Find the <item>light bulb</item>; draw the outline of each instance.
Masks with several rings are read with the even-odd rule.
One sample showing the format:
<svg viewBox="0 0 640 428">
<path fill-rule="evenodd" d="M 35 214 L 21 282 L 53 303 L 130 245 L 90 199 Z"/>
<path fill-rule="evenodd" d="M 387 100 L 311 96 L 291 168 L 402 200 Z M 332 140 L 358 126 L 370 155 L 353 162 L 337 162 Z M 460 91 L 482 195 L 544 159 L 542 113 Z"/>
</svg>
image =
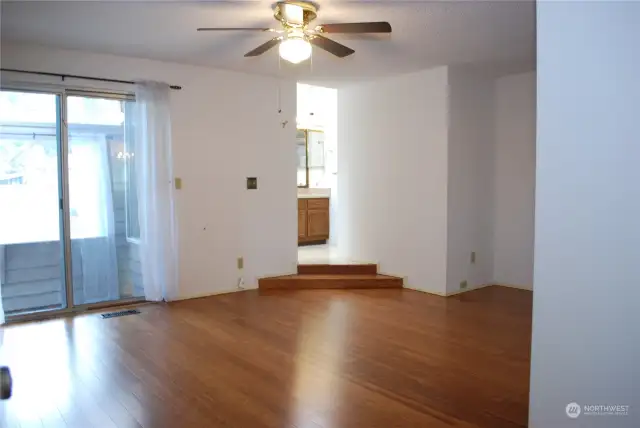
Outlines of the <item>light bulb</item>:
<svg viewBox="0 0 640 428">
<path fill-rule="evenodd" d="M 290 23 L 297 24 L 303 24 L 303 8 L 298 5 L 284 3 L 284 16 L 286 20 Z"/>
<path fill-rule="evenodd" d="M 279 54 L 281 58 L 294 64 L 296 64 L 307 59 L 311 56 L 312 49 L 309 42 L 300 37 L 289 37 L 289 38 L 281 42 L 279 46 Z"/>
</svg>

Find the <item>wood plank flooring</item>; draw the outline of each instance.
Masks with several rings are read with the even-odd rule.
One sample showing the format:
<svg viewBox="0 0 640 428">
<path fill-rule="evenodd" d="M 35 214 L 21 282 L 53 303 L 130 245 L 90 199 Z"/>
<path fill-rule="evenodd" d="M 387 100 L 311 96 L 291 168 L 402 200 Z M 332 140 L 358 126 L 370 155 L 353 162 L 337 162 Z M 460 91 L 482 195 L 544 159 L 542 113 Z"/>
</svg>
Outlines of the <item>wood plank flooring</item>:
<svg viewBox="0 0 640 428">
<path fill-rule="evenodd" d="M 315 428 L 346 427 L 512 428 L 526 426 L 527 416 L 532 293 L 503 287 L 490 287 L 447 298 L 406 290 L 348 290 L 250 291 L 173 303 L 141 306 L 141 314 L 104 320 L 97 314 L 3 327 L 0 364 L 10 366 L 14 377 L 14 397 L 0 404 L 0 427 L 146 427 Z"/>
</svg>

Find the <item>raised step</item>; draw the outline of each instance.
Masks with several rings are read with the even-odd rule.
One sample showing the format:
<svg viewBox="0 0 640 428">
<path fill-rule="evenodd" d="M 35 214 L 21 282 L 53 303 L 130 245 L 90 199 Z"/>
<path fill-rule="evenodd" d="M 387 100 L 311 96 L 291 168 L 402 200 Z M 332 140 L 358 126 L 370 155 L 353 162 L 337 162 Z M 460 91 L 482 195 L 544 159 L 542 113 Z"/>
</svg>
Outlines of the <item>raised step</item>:
<svg viewBox="0 0 640 428">
<path fill-rule="evenodd" d="M 316 274 L 298 274 L 284 276 L 265 278 L 259 280 L 259 288 L 264 290 L 269 289 L 367 289 L 390 288 L 402 288 L 402 278 L 376 274 L 367 274 L 363 275 L 359 274 L 338 275 Z"/>
<path fill-rule="evenodd" d="M 373 264 L 298 264 L 298 274 L 321 275 L 373 275 L 377 274 L 377 265 Z"/>
</svg>

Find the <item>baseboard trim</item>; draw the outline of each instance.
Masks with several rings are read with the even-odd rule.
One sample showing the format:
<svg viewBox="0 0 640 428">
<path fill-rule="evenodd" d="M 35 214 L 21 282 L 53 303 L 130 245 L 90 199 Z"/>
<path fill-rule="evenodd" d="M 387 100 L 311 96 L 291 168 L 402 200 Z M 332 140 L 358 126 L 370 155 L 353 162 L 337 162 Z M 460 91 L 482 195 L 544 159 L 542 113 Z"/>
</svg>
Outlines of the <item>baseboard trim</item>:
<svg viewBox="0 0 640 428">
<path fill-rule="evenodd" d="M 317 240 L 299 241 L 298 243 L 298 247 L 310 246 L 317 245 L 323 245 L 327 244 L 327 240 L 325 239 L 323 240 Z"/>
<path fill-rule="evenodd" d="M 533 287 L 521 285 L 509 284 L 496 283 L 492 285 L 510 288 L 518 289 L 528 291 L 533 291 Z"/>
<path fill-rule="evenodd" d="M 406 285 L 406 278 L 403 278 L 403 286 L 402 288 L 434 295 L 442 297 L 449 297 L 476 290 L 492 286 L 496 286 L 516 289 L 533 292 L 533 289 L 523 286 L 508 284 L 485 284 L 473 288 L 457 290 L 449 293 L 443 293 L 421 289 L 420 289 Z M 209 293 L 205 293 L 172 299 L 170 302 L 175 302 L 185 300 L 196 299 L 219 295 L 227 294 L 244 291 L 256 290 L 258 288 L 251 287 L 249 288 L 239 288 L 227 289 Z M 380 273 L 380 275 L 392 276 L 385 273 Z"/>
<path fill-rule="evenodd" d="M 498 284 L 484 284 L 473 288 L 463 289 L 447 293 L 443 293 L 425 290 L 405 285 L 403 288 L 415 291 L 422 292 L 442 297 L 449 297 L 480 289 L 492 286 L 501 286 Z"/>
<path fill-rule="evenodd" d="M 413 287 L 409 286 L 405 284 L 402 288 L 410 290 L 424 293 L 434 295 L 441 297 L 448 297 L 443 293 L 442 293 L 431 291 L 420 289 Z"/>
<path fill-rule="evenodd" d="M 471 291 L 472 291 L 488 287 L 493 285 L 495 284 L 482 284 L 484 285 L 480 285 L 473 288 L 462 289 L 447 293 L 445 296 L 446 297 L 457 295 Z"/>
<path fill-rule="evenodd" d="M 196 299 L 225 294 L 228 294 L 236 292 L 254 290 L 257 288 L 235 288 L 231 289 L 226 289 L 218 291 L 187 296 L 175 298 L 168 302 L 174 302 L 186 300 Z"/>
</svg>

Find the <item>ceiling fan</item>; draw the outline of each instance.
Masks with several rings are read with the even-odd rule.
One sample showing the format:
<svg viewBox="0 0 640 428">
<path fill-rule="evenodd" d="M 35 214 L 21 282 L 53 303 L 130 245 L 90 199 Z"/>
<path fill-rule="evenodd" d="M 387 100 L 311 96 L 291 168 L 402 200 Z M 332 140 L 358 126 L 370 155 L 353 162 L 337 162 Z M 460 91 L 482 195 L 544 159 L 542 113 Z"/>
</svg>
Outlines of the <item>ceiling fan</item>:
<svg viewBox="0 0 640 428">
<path fill-rule="evenodd" d="M 315 3 L 305 1 L 287 0 L 276 2 L 273 8 L 275 19 L 281 23 L 282 29 L 233 27 L 219 28 L 198 28 L 197 31 L 258 31 L 275 33 L 279 35 L 243 55 L 248 58 L 260 55 L 279 45 L 279 54 L 281 58 L 295 64 L 308 59 L 311 55 L 312 45 L 329 52 L 338 57 L 342 58 L 354 54 L 354 50 L 324 36 L 324 34 L 331 34 L 392 33 L 391 25 L 387 22 L 362 22 L 356 23 L 322 24 L 311 28 L 309 24 L 317 17 L 318 7 Z"/>
</svg>

